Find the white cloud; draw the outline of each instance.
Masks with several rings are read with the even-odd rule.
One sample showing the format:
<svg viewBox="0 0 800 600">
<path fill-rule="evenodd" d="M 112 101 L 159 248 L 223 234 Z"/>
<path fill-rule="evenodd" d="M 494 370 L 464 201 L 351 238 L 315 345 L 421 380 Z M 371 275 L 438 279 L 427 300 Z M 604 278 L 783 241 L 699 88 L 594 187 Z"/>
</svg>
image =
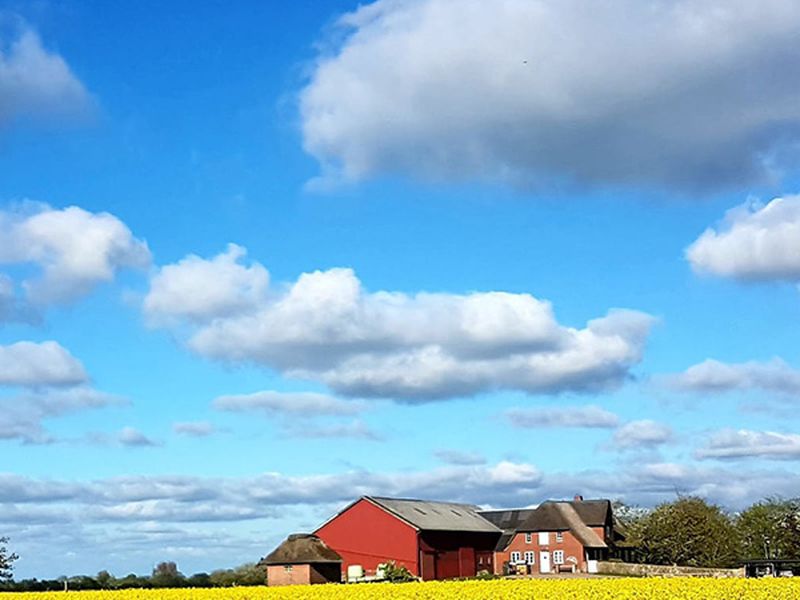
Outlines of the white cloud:
<svg viewBox="0 0 800 600">
<path fill-rule="evenodd" d="M 118 432 L 116 439 L 120 445 L 131 447 L 148 447 L 160 445 L 157 442 L 149 438 L 143 433 L 137 429 L 129 426 L 127 426 Z"/>
<path fill-rule="evenodd" d="M 177 422 L 173 424 L 173 431 L 178 434 L 194 437 L 206 437 L 216 432 L 217 430 L 212 423 L 205 421 L 191 421 L 189 422 Z"/>
<path fill-rule="evenodd" d="M 660 445 L 670 441 L 673 437 L 673 430 L 667 425 L 650 420 L 638 420 L 627 423 L 622 426 L 615 432 L 612 440 L 614 446 L 620 449 L 625 449 L 645 447 L 652 447 Z"/>
<path fill-rule="evenodd" d="M 709 439 L 706 446 L 696 451 L 696 457 L 703 459 L 709 458 L 724 459 L 751 458 L 794 459 L 800 458 L 800 435 L 763 431 L 739 430 L 726 429 L 713 434 Z"/>
<path fill-rule="evenodd" d="M 699 393 L 717 393 L 756 390 L 792 395 L 800 394 L 800 372 L 780 359 L 776 358 L 768 362 L 751 361 L 746 363 L 730 364 L 710 359 L 690 367 L 682 373 L 661 378 L 667 386 L 675 390 Z"/>
<path fill-rule="evenodd" d="M 320 163 L 326 180 L 356 180 L 382 173 L 405 173 L 428 179 L 468 180 L 477 178 L 508 180 L 519 183 L 664 184 L 692 188 L 734 184 L 773 177 L 775 168 L 792 161 L 791 152 L 781 152 L 799 140 L 800 112 L 796 99 L 800 90 L 798 36 L 800 32 L 800 6 L 791 0 L 766 0 L 757 5 L 745 0 L 674 0 L 663 2 L 620 0 L 590 7 L 580 0 L 382 0 L 362 6 L 341 18 L 337 36 L 317 60 L 300 100 L 304 146 Z"/>
<path fill-rule="evenodd" d="M 84 385 L 66 388 L 26 391 L 17 395 L 0 398 L 0 439 L 14 439 L 31 444 L 51 443 L 57 440 L 45 430 L 44 422 L 49 419 L 83 411 L 123 403 L 120 398 L 96 390 Z"/>
<path fill-rule="evenodd" d="M 150 264 L 150 253 L 145 242 L 135 238 L 127 226 L 114 216 L 107 213 L 92 213 L 75 206 L 59 210 L 41 204 L 27 203 L 14 210 L 0 211 L 0 264 L 33 264 L 41 269 L 41 277 L 25 280 L 22 285 L 30 302 L 39 306 L 57 302 L 68 302 L 88 293 L 99 283 L 112 281 L 117 271 L 123 268 L 143 268 Z"/>
<path fill-rule="evenodd" d="M 722 225 L 718 229 L 708 228 L 686 251 L 686 256 L 694 269 L 699 272 L 747 281 L 760 280 L 779 280 L 800 281 L 800 196 L 789 196 L 775 199 L 765 205 L 753 201 L 728 212 Z"/>
<path fill-rule="evenodd" d="M 519 408 L 509 410 L 504 414 L 512 425 L 523 428 L 551 428 L 555 427 L 576 428 L 615 428 L 619 423 L 619 416 L 600 407 L 591 405 L 578 407 L 572 406 L 556 406 L 544 408 L 525 409 Z"/>
<path fill-rule="evenodd" d="M 29 29 L 23 29 L 14 40 L 0 38 L 0 126 L 20 117 L 50 118 L 55 117 L 78 116 L 85 114 L 91 105 L 91 100 L 82 83 L 78 80 L 62 57 L 45 49 L 36 33 Z"/>
<path fill-rule="evenodd" d="M 517 389 L 538 393 L 556 393 L 566 391 L 594 391 L 617 387 L 630 376 L 630 369 L 640 361 L 653 318 L 635 311 L 615 310 L 577 330 L 557 323 L 550 304 L 530 295 L 495 292 L 465 294 L 366 292 L 350 268 L 302 274 L 292 285 L 271 291 L 257 307 L 242 308 L 239 314 L 204 314 L 207 322 L 196 325 L 187 345 L 198 354 L 232 363 L 254 363 L 279 370 L 289 376 L 323 382 L 337 392 L 354 397 L 383 397 L 416 401 L 475 394 L 496 389 Z M 171 299 L 178 306 L 183 300 L 177 293 Z M 150 310 L 150 316 L 157 320 L 161 313 Z"/>
<path fill-rule="evenodd" d="M 227 250 L 210 260 L 205 260 L 192 254 L 175 264 L 165 266 L 152 278 L 150 290 L 144 301 L 144 310 L 147 315 L 158 319 L 182 317 L 198 321 L 237 313 L 256 306 L 263 302 L 269 279 L 268 271 L 258 263 L 248 267 L 238 264 L 246 255 L 245 248 L 229 243 Z"/>
<path fill-rule="evenodd" d="M 237 412 L 263 412 L 269 414 L 278 414 L 304 416 L 341 416 L 358 414 L 365 409 L 363 403 L 336 398 L 325 394 L 306 392 L 292 392 L 263 391 L 250 394 L 220 396 L 213 401 L 214 408 L 224 411 Z"/>
<path fill-rule="evenodd" d="M 22 341 L 6 346 L 0 346 L 0 385 L 13 386 L 58 386 L 73 385 L 86 382 L 88 377 L 81 363 L 63 347 L 55 341 L 48 341 L 40 343 Z"/>
</svg>

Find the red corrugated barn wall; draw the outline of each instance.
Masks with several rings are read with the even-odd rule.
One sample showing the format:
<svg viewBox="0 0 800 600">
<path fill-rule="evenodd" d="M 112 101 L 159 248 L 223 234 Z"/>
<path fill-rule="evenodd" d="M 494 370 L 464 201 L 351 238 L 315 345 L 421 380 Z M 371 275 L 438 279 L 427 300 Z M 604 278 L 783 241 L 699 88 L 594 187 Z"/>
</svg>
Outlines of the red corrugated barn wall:
<svg viewBox="0 0 800 600">
<path fill-rule="evenodd" d="M 407 568 L 415 575 L 419 575 L 419 549 L 416 529 L 365 499 L 361 499 L 347 509 L 326 523 L 315 532 L 327 545 L 341 555 L 343 560 L 343 571 L 346 576 L 348 566 L 361 565 L 368 574 L 373 575 L 379 564 L 392 561 Z"/>
<path fill-rule="evenodd" d="M 492 533 L 420 531 L 397 516 L 362 498 L 319 528 L 315 534 L 343 558 L 342 566 L 345 577 L 349 566 L 360 565 L 368 575 L 373 575 L 379 564 L 391 561 L 408 568 L 410 572 L 427 580 L 475 576 L 478 568 L 492 571 L 491 559 L 498 534 Z"/>
</svg>

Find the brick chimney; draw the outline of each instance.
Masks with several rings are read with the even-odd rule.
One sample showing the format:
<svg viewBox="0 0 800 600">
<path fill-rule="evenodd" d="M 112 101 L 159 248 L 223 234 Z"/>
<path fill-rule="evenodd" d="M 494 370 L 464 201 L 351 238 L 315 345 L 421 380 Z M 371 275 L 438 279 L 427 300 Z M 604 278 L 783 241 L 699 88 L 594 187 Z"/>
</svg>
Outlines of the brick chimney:
<svg viewBox="0 0 800 600">
<path fill-rule="evenodd" d="M 577 493 L 574 497 L 574 501 L 577 502 L 582 502 L 584 499 L 582 495 L 578 494 Z"/>
</svg>

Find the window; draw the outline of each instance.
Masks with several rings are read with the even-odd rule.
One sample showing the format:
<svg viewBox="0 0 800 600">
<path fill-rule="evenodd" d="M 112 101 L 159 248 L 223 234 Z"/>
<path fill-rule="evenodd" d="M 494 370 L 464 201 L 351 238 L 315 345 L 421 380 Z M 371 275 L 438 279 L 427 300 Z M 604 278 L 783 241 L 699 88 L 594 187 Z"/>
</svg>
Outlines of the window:
<svg viewBox="0 0 800 600">
<path fill-rule="evenodd" d="M 535 561 L 535 552 L 531 551 L 527 551 L 524 553 L 525 563 L 529 565 L 533 565 Z"/>
<path fill-rule="evenodd" d="M 540 546 L 548 545 L 549 543 L 549 533 L 547 532 L 539 532 L 538 537 L 538 541 Z"/>
<path fill-rule="evenodd" d="M 556 542 L 563 542 L 563 532 L 560 532 L 560 531 L 556 533 Z"/>
<path fill-rule="evenodd" d="M 554 565 L 560 565 L 564 564 L 564 551 L 560 550 L 557 550 L 553 552 L 553 561 Z"/>
<path fill-rule="evenodd" d="M 512 551 L 510 555 L 510 563 L 513 564 L 519 564 L 521 561 L 521 553 L 518 551 Z"/>
<path fill-rule="evenodd" d="M 526 533 L 525 536 L 525 543 L 528 544 L 532 543 L 532 533 Z"/>
<path fill-rule="evenodd" d="M 292 565 L 286 565 L 284 568 L 285 572 L 287 573 L 291 573 L 293 569 Z"/>
</svg>

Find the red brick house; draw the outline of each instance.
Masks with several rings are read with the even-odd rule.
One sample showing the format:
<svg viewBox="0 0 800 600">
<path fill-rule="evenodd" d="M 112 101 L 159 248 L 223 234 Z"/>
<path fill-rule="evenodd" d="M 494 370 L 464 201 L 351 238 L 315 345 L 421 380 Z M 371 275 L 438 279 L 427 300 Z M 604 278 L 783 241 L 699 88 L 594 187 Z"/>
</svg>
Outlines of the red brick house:
<svg viewBox="0 0 800 600">
<path fill-rule="evenodd" d="M 579 496 L 572 501 L 546 501 L 533 510 L 507 511 L 482 511 L 482 516 L 504 530 L 504 534 L 498 541 L 494 558 L 494 573 L 512 572 L 535 574 L 570 572 L 596 572 L 596 561 L 607 559 L 614 542 L 615 530 L 611 503 L 607 500 L 584 500 Z"/>
<path fill-rule="evenodd" d="M 307 534 L 292 534 L 282 544 L 271 553 L 260 561 L 258 565 L 266 569 L 267 580 L 268 586 L 277 586 L 303 584 L 330 583 L 337 583 L 341 581 L 341 557 L 316 536 Z"/>
<path fill-rule="evenodd" d="M 479 514 L 478 507 L 465 504 L 364 496 L 349 505 L 313 532 L 341 557 L 344 577 L 351 571 L 362 571 L 366 577 L 374 576 L 380 564 L 392 561 L 407 568 L 411 573 L 425 580 L 475 576 L 480 570 L 493 571 L 493 556 L 501 530 Z"/>
</svg>

